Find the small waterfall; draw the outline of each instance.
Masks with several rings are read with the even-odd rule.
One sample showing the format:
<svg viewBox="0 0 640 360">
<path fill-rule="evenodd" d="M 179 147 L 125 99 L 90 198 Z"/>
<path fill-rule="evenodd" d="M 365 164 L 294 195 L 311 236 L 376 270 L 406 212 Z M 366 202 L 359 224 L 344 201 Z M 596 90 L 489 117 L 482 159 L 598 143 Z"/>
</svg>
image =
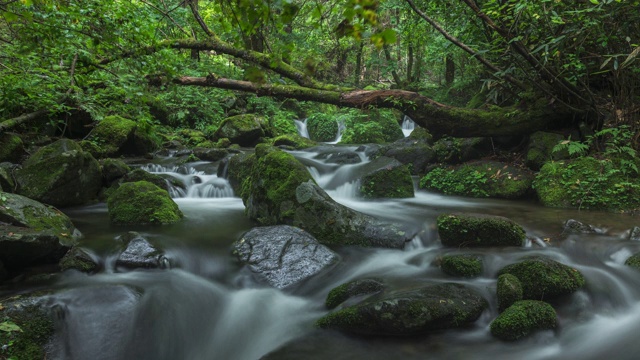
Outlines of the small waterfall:
<svg viewBox="0 0 640 360">
<path fill-rule="evenodd" d="M 300 136 L 305 138 L 309 138 L 309 135 L 307 125 L 307 119 L 303 119 L 305 120 L 295 120 L 294 123 L 298 132 Z"/>
<path fill-rule="evenodd" d="M 156 164 L 148 164 L 141 167 L 144 171 L 164 176 L 169 186 L 169 193 L 172 198 L 221 198 L 234 197 L 233 190 L 227 180 L 216 175 L 207 174 L 192 167 L 183 165 L 179 166 L 166 167 Z"/>
<path fill-rule="evenodd" d="M 338 126 L 336 137 L 333 142 L 327 142 L 327 144 L 336 144 L 340 142 L 344 131 L 346 129 L 346 125 L 344 120 L 340 119 L 341 120 L 337 120 Z"/>
<path fill-rule="evenodd" d="M 406 115 L 404 115 L 402 125 L 402 130 L 403 132 L 405 137 L 408 137 L 415 128 L 415 123 L 411 118 Z"/>
</svg>

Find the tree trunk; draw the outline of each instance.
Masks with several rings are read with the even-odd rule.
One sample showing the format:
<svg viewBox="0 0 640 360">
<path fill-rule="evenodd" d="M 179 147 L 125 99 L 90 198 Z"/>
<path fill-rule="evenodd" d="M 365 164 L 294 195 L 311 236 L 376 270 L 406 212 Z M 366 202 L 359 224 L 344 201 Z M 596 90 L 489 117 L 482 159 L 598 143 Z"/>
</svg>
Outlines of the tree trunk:
<svg viewBox="0 0 640 360">
<path fill-rule="evenodd" d="M 455 71 L 455 64 L 450 53 L 445 56 L 445 81 L 447 85 L 451 85 L 454 81 Z"/>
</svg>

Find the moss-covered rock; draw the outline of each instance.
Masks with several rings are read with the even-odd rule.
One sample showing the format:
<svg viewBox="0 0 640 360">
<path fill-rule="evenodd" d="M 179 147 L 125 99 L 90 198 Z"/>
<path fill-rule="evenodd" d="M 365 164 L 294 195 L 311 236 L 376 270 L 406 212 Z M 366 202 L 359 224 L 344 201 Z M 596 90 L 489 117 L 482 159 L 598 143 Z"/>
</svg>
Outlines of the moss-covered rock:
<svg viewBox="0 0 640 360">
<path fill-rule="evenodd" d="M 55 263 L 62 257 L 70 246 L 74 245 L 81 236 L 68 217 L 56 209 L 25 197 L 15 194 L 0 192 L 0 260 L 9 272 L 34 263 Z"/>
<path fill-rule="evenodd" d="M 409 169 L 396 160 L 386 157 L 380 157 L 364 165 L 361 170 L 367 173 L 359 179 L 361 184 L 360 193 L 365 199 L 386 198 L 406 198 L 414 196 L 413 183 Z"/>
<path fill-rule="evenodd" d="M 554 207 L 607 210 L 612 211 L 635 211 L 640 209 L 640 179 L 623 173 L 612 159 L 601 160 L 591 157 L 582 157 L 574 160 L 554 161 L 545 163 L 534 181 L 533 186 L 540 201 L 545 206 Z"/>
<path fill-rule="evenodd" d="M 514 167 L 504 163 L 489 161 L 481 161 L 450 167 L 439 167 L 432 170 L 423 177 L 420 182 L 420 187 L 429 190 L 441 192 L 446 194 L 476 197 L 489 197 L 511 199 L 524 197 L 530 193 L 534 175 L 529 170 Z"/>
<path fill-rule="evenodd" d="M 438 231 L 441 241 L 444 246 L 455 247 L 477 247 L 500 246 L 521 246 L 525 238 L 525 231 L 521 226 L 509 219 L 503 217 L 477 214 L 441 214 L 437 220 L 437 225 Z"/>
<path fill-rule="evenodd" d="M 131 171 L 131 168 L 125 163 L 121 160 L 117 159 L 108 158 L 106 159 L 102 159 L 100 162 L 102 169 L 102 174 L 105 186 L 112 183 L 112 182 L 121 178 Z"/>
<path fill-rule="evenodd" d="M 0 357 L 4 359 L 48 359 L 46 349 L 48 343 L 52 340 L 54 333 L 54 328 L 52 318 L 45 306 L 45 299 L 41 297 L 20 295 L 10 298 L 6 298 L 0 301 L 0 317 L 2 317 L 0 336 L 0 342 L 3 346 L 2 353 Z"/>
<path fill-rule="evenodd" d="M 409 168 L 411 174 L 416 175 L 423 174 L 426 172 L 427 168 L 433 161 L 435 153 L 429 144 L 429 140 L 417 139 L 411 137 L 407 137 L 396 141 L 390 144 L 384 146 L 378 151 L 378 155 L 380 155 L 395 159 Z"/>
<path fill-rule="evenodd" d="M 304 149 L 312 147 L 318 145 L 315 141 L 305 138 L 297 134 L 285 134 L 277 137 L 272 140 L 272 146 L 283 147 L 287 149 Z"/>
<path fill-rule="evenodd" d="M 35 200 L 59 207 L 87 204 L 96 199 L 102 184 L 102 176 L 99 164 L 91 154 L 84 152 L 78 144 L 71 140 L 62 139 L 40 149 L 26 160 L 22 169 L 16 171 L 16 177 L 19 184 L 18 193 Z"/>
<path fill-rule="evenodd" d="M 168 224 L 177 222 L 181 220 L 183 215 L 178 206 L 170 197 L 168 192 L 149 182 L 145 181 L 123 183 L 108 199 L 107 204 L 110 218 L 113 223 L 122 225 L 135 224 Z"/>
<path fill-rule="evenodd" d="M 487 306 L 486 300 L 475 291 L 461 284 L 445 283 L 413 289 L 394 291 L 373 296 L 368 298 L 361 303 L 344 308 L 329 314 L 318 320 L 316 324 L 322 328 L 334 329 L 350 333 L 365 335 L 374 335 L 409 336 L 439 330 L 464 327 L 472 323 L 477 319 Z"/>
<path fill-rule="evenodd" d="M 21 138 L 17 135 L 10 133 L 4 133 L 0 134 L 0 162 L 4 162 L 19 163 L 21 159 L 25 154 L 24 146 Z"/>
<path fill-rule="evenodd" d="M 228 150 L 221 148 L 205 148 L 199 147 L 194 149 L 193 150 L 193 154 L 198 158 L 204 161 L 209 161 L 213 162 L 218 161 L 224 158 L 229 154 Z"/>
<path fill-rule="evenodd" d="M 490 138 L 457 138 L 445 137 L 435 142 L 432 147 L 435 154 L 435 161 L 441 163 L 456 164 L 473 160 L 478 159 L 491 153 L 493 149 Z"/>
<path fill-rule="evenodd" d="M 542 301 L 526 300 L 516 302 L 508 308 L 491 323 L 490 328 L 492 335 L 499 339 L 507 341 L 514 341 L 528 336 L 537 331 L 546 330 L 552 330 L 556 328 L 557 320 L 557 316 L 555 311 L 551 305 Z"/>
<path fill-rule="evenodd" d="M 521 282 L 519 281 L 517 277 L 511 274 L 506 273 L 499 276 L 497 282 L 497 294 L 498 308 L 501 313 L 503 311 L 514 303 L 523 299 L 523 290 Z"/>
<path fill-rule="evenodd" d="M 7 166 L 2 166 L 3 164 L 0 164 L 0 191 L 10 192 L 14 192 L 16 187 L 12 174 L 13 171 L 11 167 Z M 3 163 L 8 164 L 10 163 Z"/>
<path fill-rule="evenodd" d="M 264 125 L 265 127 L 265 119 L 255 114 L 244 114 L 230 117 L 224 120 L 214 135 L 214 141 L 224 138 L 230 139 L 231 143 L 249 147 L 256 145 L 259 139 L 265 136 Z"/>
<path fill-rule="evenodd" d="M 384 290 L 384 285 L 379 280 L 371 279 L 359 279 L 341 285 L 333 289 L 329 292 L 325 301 L 325 304 L 328 309 L 332 309 L 336 307 L 351 298 L 366 295 L 370 295 L 378 293 Z"/>
<path fill-rule="evenodd" d="M 629 266 L 638 270 L 640 270 L 640 253 L 636 253 L 628 258 L 625 262 L 625 265 Z"/>
<path fill-rule="evenodd" d="M 337 135 L 339 126 L 336 120 L 336 115 L 324 113 L 315 113 L 306 120 L 307 129 L 311 140 L 321 142 L 330 142 L 335 140 Z"/>
<path fill-rule="evenodd" d="M 472 278 L 481 275 L 483 268 L 482 257 L 478 255 L 464 254 L 458 255 L 446 255 L 441 258 L 440 263 L 441 270 L 446 274 L 450 276 Z"/>
<path fill-rule="evenodd" d="M 59 264 L 61 270 L 64 271 L 70 269 L 72 269 L 87 273 L 92 273 L 98 270 L 98 265 L 91 255 L 81 248 L 81 247 L 75 246 L 70 249 L 60 261 Z"/>
<path fill-rule="evenodd" d="M 552 149 L 565 138 L 561 134 L 549 133 L 539 131 L 530 136 L 525 161 L 526 166 L 527 166 L 533 170 L 539 170 L 547 161 L 563 159 L 569 157 L 560 153 L 553 154 Z"/>
<path fill-rule="evenodd" d="M 164 190 L 169 190 L 169 186 L 166 181 L 163 177 L 156 174 L 151 173 L 139 168 L 131 170 L 123 176 L 121 180 L 121 183 L 131 182 L 146 181 L 151 183 Z"/>
<path fill-rule="evenodd" d="M 235 194 L 244 199 L 244 198 L 248 197 L 248 194 L 243 194 L 243 190 L 249 190 L 251 182 L 251 174 L 256 158 L 254 154 L 246 152 L 248 153 L 241 153 L 234 155 L 228 159 L 227 170 L 226 176 Z M 243 186 L 244 181 L 247 183 Z"/>
<path fill-rule="evenodd" d="M 522 285 L 524 299 L 543 300 L 550 300 L 557 297 L 570 294 L 581 288 L 585 283 L 585 277 L 576 269 L 558 262 L 549 258 L 540 256 L 532 256 L 518 263 L 509 265 L 503 268 L 499 271 L 498 275 L 508 274 L 515 275 Z"/>
<path fill-rule="evenodd" d="M 98 123 L 87 140 L 98 145 L 99 157 L 115 157 L 121 155 L 144 155 L 157 149 L 159 144 L 146 132 L 139 127 L 135 121 L 118 116 L 108 116 Z"/>
<path fill-rule="evenodd" d="M 382 109 L 370 109 L 363 112 L 363 118 L 356 118 L 349 121 L 342 135 L 340 144 L 359 144 L 372 143 L 376 144 L 391 143 L 404 137 L 402 130 L 398 122 L 400 115 L 393 111 Z"/>
</svg>

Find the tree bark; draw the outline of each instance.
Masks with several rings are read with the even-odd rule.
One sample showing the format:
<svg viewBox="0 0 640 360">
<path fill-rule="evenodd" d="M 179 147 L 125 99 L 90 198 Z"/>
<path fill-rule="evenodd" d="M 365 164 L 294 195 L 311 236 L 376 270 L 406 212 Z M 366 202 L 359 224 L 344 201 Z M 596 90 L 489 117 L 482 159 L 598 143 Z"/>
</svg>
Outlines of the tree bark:
<svg viewBox="0 0 640 360">
<path fill-rule="evenodd" d="M 476 109 L 465 109 L 448 106 L 437 102 L 418 93 L 404 90 L 370 90 L 336 91 L 313 89 L 292 85 L 283 85 L 261 84 L 218 77 L 214 75 L 206 77 L 180 77 L 173 80 L 177 85 L 213 87 L 254 93 L 259 96 L 266 96 L 290 98 L 305 101 L 313 101 L 331 104 L 343 107 L 366 108 L 370 106 L 397 109 L 408 115 L 418 124 L 428 129 L 434 137 L 449 136 L 460 137 L 524 135 L 543 129 L 552 124 L 556 125 L 572 119 L 572 113 L 567 113 L 546 104 L 541 104 L 536 108 L 522 109 L 518 108 Z"/>
<path fill-rule="evenodd" d="M 28 121 L 36 119 L 41 116 L 47 114 L 47 110 L 42 109 L 31 113 L 25 114 L 20 116 L 0 122 L 0 134 L 15 127 Z"/>
</svg>

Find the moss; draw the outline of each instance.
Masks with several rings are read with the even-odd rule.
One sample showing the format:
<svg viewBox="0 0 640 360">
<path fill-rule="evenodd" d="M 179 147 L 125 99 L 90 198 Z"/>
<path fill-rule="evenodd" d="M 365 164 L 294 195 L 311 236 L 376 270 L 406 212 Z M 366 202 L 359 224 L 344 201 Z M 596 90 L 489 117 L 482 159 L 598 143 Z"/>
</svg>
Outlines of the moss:
<svg viewBox="0 0 640 360">
<path fill-rule="evenodd" d="M 546 299 L 552 299 L 559 296 L 570 294 L 582 287 L 585 283 L 584 277 L 578 270 L 545 257 L 535 256 L 518 263 L 509 265 L 500 270 L 498 275 L 509 274 L 514 275 L 521 282 L 523 290 L 523 299 L 529 299 L 539 300 Z"/>
<path fill-rule="evenodd" d="M 506 164 L 495 162 L 477 162 L 450 168 L 435 168 L 423 177 L 420 181 L 420 188 L 441 192 L 446 194 L 476 197 L 488 197 L 512 199 L 523 197 L 530 192 L 533 179 L 533 174 L 525 170 L 515 168 Z"/>
<path fill-rule="evenodd" d="M 636 253 L 630 257 L 625 261 L 625 265 L 629 266 L 638 270 L 640 270 L 640 253 Z"/>
<path fill-rule="evenodd" d="M 272 140 L 272 146 L 280 146 L 292 149 L 303 149 L 312 147 L 318 144 L 317 143 L 309 139 L 300 136 L 296 134 L 284 134 L 286 135 L 281 135 L 277 137 Z"/>
<path fill-rule="evenodd" d="M 309 133 L 310 139 L 313 139 L 315 141 L 326 142 L 333 141 L 336 137 L 338 130 L 338 124 L 335 118 L 334 114 L 321 113 L 317 113 L 310 116 L 307 120 L 307 128 Z"/>
<path fill-rule="evenodd" d="M 251 185 L 251 174 L 257 157 L 253 154 L 247 153 L 240 153 L 229 158 L 229 162 L 227 168 L 227 177 L 231 186 L 233 189 L 235 194 L 242 198 L 246 205 L 250 193 Z"/>
<path fill-rule="evenodd" d="M 363 319 L 360 315 L 357 308 L 353 307 L 348 307 L 335 312 L 329 314 L 323 317 L 316 321 L 316 326 L 320 328 L 330 328 L 336 326 L 336 324 L 340 324 L 339 326 L 345 327 L 356 326 L 361 323 Z"/>
<path fill-rule="evenodd" d="M 411 175 L 407 166 L 389 166 L 367 175 L 362 178 L 362 183 L 360 191 L 364 198 L 368 199 L 383 198 L 405 198 L 414 197 L 413 181 Z"/>
<path fill-rule="evenodd" d="M 555 207 L 589 209 L 631 212 L 640 209 L 640 179 L 623 173 L 612 159 L 602 160 L 591 157 L 582 157 L 574 160 L 547 162 L 541 169 L 534 181 L 533 186 L 540 201 L 544 206 Z"/>
<path fill-rule="evenodd" d="M 214 140 L 225 138 L 229 139 L 233 143 L 242 146 L 251 146 L 255 145 L 259 138 L 265 136 L 264 125 L 265 127 L 266 122 L 264 118 L 254 114 L 243 114 L 230 117 L 224 120 L 214 135 Z"/>
<path fill-rule="evenodd" d="M 118 179 L 122 177 L 132 170 L 131 168 L 121 160 L 108 158 L 100 161 L 104 183 L 109 184 L 113 181 Z"/>
<path fill-rule="evenodd" d="M 499 276 L 497 283 L 497 293 L 498 307 L 499 311 L 503 311 L 514 303 L 523 299 L 523 289 L 521 283 L 516 276 L 507 273 Z"/>
<path fill-rule="evenodd" d="M 384 289 L 384 285 L 380 281 L 372 279 L 363 279 L 349 282 L 341 285 L 331 290 L 328 294 L 325 302 L 326 308 L 333 309 L 345 301 L 352 297 L 380 292 Z"/>
<path fill-rule="evenodd" d="M 108 199 L 107 204 L 111 221 L 116 224 L 168 224 L 177 222 L 184 216 L 175 202 L 171 199 L 166 191 L 147 181 L 123 183 Z"/>
<path fill-rule="evenodd" d="M 85 251 L 75 246 L 70 249 L 60 261 L 59 264 L 61 271 L 64 271 L 70 269 L 75 269 L 82 272 L 89 273 L 95 272 L 97 270 L 98 266 Z"/>
<path fill-rule="evenodd" d="M 151 183 L 155 185 L 160 188 L 168 191 L 168 186 L 166 180 L 162 177 L 158 175 L 150 173 L 144 170 L 138 168 L 131 171 L 125 174 L 122 179 L 122 182 L 131 182 L 146 181 Z"/>
<path fill-rule="evenodd" d="M 124 118 L 120 116 L 107 116 L 95 126 L 89 138 L 89 140 L 99 144 L 102 151 L 102 156 L 109 156 L 117 154 L 121 147 L 132 135 L 136 129 L 136 123 L 132 120 Z"/>
<path fill-rule="evenodd" d="M 508 308 L 491 323 L 490 328 L 492 335 L 502 340 L 511 341 L 515 341 L 530 335 L 536 331 L 545 330 L 551 330 L 556 328 L 557 320 L 556 313 L 552 306 L 545 302 L 532 300 L 518 301 Z"/>
<path fill-rule="evenodd" d="M 559 134 L 540 132 L 536 132 L 530 136 L 529 141 L 528 149 L 526 154 L 525 163 L 528 167 L 534 170 L 538 170 L 548 161 L 553 160 L 557 160 L 568 157 L 568 154 L 555 154 L 551 151 L 559 142 L 563 140 L 563 136 Z"/>
<path fill-rule="evenodd" d="M 0 345 L 8 345 L 6 349 L 2 354 L 2 358 L 13 359 L 45 359 L 46 355 L 44 349 L 45 345 L 50 341 L 54 330 L 52 321 L 42 308 L 36 305 L 27 305 L 9 313 L 1 305 L 0 315 L 4 315 L 4 323 L 11 323 L 16 325 L 21 331 L 0 331 Z"/>
<path fill-rule="evenodd" d="M 481 256 L 464 254 L 462 255 L 446 255 L 441 258 L 440 267 L 444 273 L 451 276 L 471 278 L 479 276 L 482 272 L 483 268 L 482 260 Z"/>
<path fill-rule="evenodd" d="M 14 134 L 8 133 L 2 133 L 0 136 L 0 162 L 9 162 L 16 163 L 20 162 L 20 158 L 24 153 L 24 146 L 22 141 L 20 137 Z"/>
<path fill-rule="evenodd" d="M 496 216 L 480 215 L 450 214 L 442 214 L 437 219 L 438 232 L 443 246 L 459 247 L 514 246 L 521 246 L 525 238 L 525 231 L 521 226 L 506 218 Z"/>
<path fill-rule="evenodd" d="M 181 129 L 178 134 L 184 139 L 184 143 L 193 146 L 204 142 L 207 141 L 206 137 L 204 133 L 200 131 L 191 129 Z"/>
</svg>

